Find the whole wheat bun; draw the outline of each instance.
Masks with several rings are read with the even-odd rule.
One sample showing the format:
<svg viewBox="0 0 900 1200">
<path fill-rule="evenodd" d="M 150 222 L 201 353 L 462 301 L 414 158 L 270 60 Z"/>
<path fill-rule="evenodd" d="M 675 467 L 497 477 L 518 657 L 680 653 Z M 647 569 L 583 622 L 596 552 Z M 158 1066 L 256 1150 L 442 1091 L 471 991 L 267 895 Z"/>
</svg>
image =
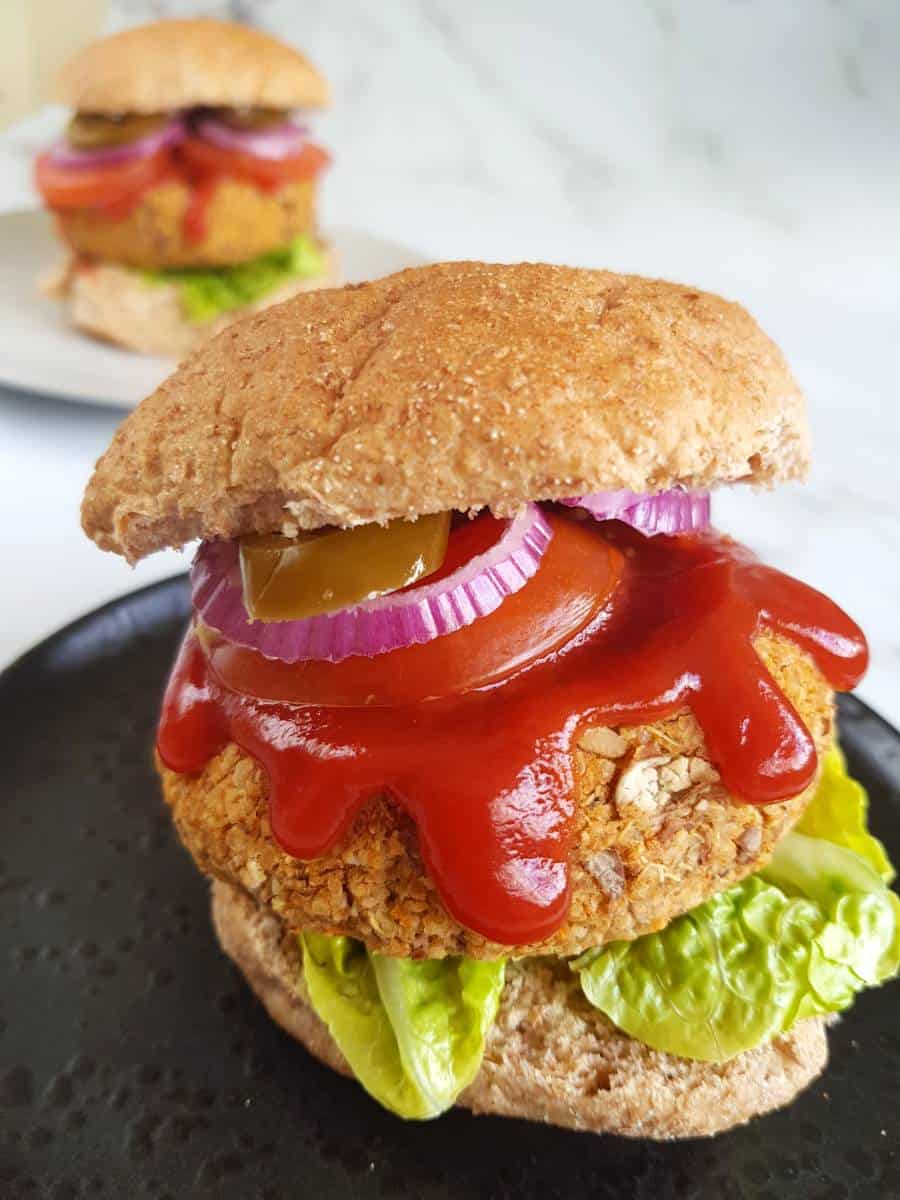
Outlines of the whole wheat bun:
<svg viewBox="0 0 900 1200">
<path fill-rule="evenodd" d="M 102 547 L 132 559 L 194 539 L 355 524 L 486 506 L 506 515 L 527 500 L 550 500 L 603 489 L 627 488 L 639 492 L 744 481 L 766 483 L 803 476 L 808 461 L 808 435 L 803 398 L 780 352 L 741 306 L 685 286 L 610 272 L 534 264 L 443 263 L 410 270 L 367 284 L 311 293 L 232 326 L 189 359 L 123 423 L 90 479 L 83 506 L 83 528 Z"/>
<path fill-rule="evenodd" d="M 151 287 L 132 269 L 112 263 L 93 263 L 88 270 L 71 265 L 62 268 L 47 291 L 68 302 L 70 319 L 74 325 L 95 337 L 137 352 L 179 360 L 236 320 L 316 288 L 332 286 L 338 281 L 339 273 L 335 256 L 330 252 L 326 274 L 290 280 L 262 297 L 252 305 L 225 313 L 210 322 L 201 324 L 188 320 L 184 314 L 178 287 L 172 283 L 156 283 Z"/>
<path fill-rule="evenodd" d="M 325 107 L 331 99 L 327 81 L 302 53 L 261 31 L 233 23 L 209 19 L 164 20 L 132 28 L 91 43 L 61 68 L 55 94 L 59 102 L 76 110 L 99 113 L 154 113 L 195 106 L 261 107 L 280 109 Z"/>
<path fill-rule="evenodd" d="M 585 999 L 574 976 L 561 960 L 535 959 L 509 963 L 498 1015 L 488 1035 L 481 1071 L 457 1103 L 475 1112 L 530 1119 L 579 1130 L 656 1139 L 669 1139 L 712 1135 L 744 1123 L 758 1115 L 786 1105 L 824 1070 L 827 1060 L 827 1040 L 822 1019 L 804 1020 L 770 1043 L 720 1064 L 701 1063 L 654 1051 L 619 1031 Z M 276 919 L 235 888 L 216 882 L 212 889 L 212 918 L 222 949 L 237 965 L 273 1020 L 329 1067 L 345 1075 L 352 1074 L 336 1044 L 305 998 L 297 942 Z"/>
</svg>

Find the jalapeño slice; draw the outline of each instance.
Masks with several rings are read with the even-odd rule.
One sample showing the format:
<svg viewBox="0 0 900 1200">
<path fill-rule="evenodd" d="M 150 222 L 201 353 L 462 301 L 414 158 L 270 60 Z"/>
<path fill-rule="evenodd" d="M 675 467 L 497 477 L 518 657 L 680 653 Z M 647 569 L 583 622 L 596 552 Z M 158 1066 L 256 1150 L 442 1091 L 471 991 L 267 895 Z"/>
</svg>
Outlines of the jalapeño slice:
<svg viewBox="0 0 900 1200">
<path fill-rule="evenodd" d="M 72 117 L 67 126 L 65 136 L 67 143 L 75 149 L 89 151 L 116 147 L 140 140 L 167 124 L 171 114 L 127 114 L 115 115 L 81 112 Z"/>
<path fill-rule="evenodd" d="M 251 619 L 266 621 L 295 620 L 330 612 L 402 589 L 439 570 L 446 553 L 451 517 L 450 512 L 420 517 L 416 521 L 394 520 L 383 525 L 369 524 L 343 530 L 334 528 L 305 532 L 291 538 L 280 535 L 250 535 L 240 539 L 240 558 L 245 607 Z"/>
</svg>

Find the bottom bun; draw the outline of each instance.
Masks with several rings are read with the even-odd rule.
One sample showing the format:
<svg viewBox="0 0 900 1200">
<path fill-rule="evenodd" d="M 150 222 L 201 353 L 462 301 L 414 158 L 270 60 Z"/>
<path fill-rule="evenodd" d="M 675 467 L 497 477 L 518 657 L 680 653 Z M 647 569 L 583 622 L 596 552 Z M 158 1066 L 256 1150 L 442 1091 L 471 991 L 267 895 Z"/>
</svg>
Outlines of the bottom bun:
<svg viewBox="0 0 900 1200">
<path fill-rule="evenodd" d="M 560 959 L 511 960 L 497 1018 L 488 1035 L 482 1067 L 473 1084 L 460 1095 L 458 1104 L 475 1112 L 523 1118 L 579 1130 L 661 1139 L 713 1135 L 787 1104 L 825 1068 L 828 1041 L 822 1019 L 804 1020 L 770 1043 L 720 1064 L 701 1063 L 658 1052 L 622 1033 L 586 1001 L 576 979 Z M 274 1021 L 324 1063 L 344 1075 L 352 1074 L 338 1047 L 305 998 L 298 943 L 280 921 L 232 886 L 217 881 L 212 888 L 212 919 L 223 950 L 236 963 Z"/>
<path fill-rule="evenodd" d="M 138 352 L 180 359 L 242 316 L 290 299 L 299 293 L 337 285 L 341 282 L 334 253 L 329 249 L 325 273 L 317 276 L 292 280 L 273 290 L 252 305 L 230 311 L 207 323 L 199 324 L 189 321 L 184 315 L 178 286 L 173 283 L 146 283 L 134 269 L 107 262 L 87 262 L 74 260 L 55 273 L 45 286 L 46 291 L 68 301 L 70 317 L 75 326 L 98 338 Z"/>
</svg>

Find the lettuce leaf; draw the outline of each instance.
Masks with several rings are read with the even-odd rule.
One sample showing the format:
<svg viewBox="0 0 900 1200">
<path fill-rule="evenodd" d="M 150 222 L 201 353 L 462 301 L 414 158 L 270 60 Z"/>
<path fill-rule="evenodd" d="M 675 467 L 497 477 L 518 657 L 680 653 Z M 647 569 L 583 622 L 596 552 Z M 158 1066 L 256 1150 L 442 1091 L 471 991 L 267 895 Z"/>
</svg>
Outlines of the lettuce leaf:
<svg viewBox="0 0 900 1200">
<path fill-rule="evenodd" d="M 900 898 L 886 887 L 877 871 L 857 854 L 831 842 L 793 833 L 782 839 L 760 877 L 773 884 L 789 898 L 805 897 L 827 917 L 810 950 L 809 983 L 822 1006 L 799 1012 L 798 1016 L 839 1011 L 850 1004 L 856 991 L 886 981 L 900 970 Z"/>
<path fill-rule="evenodd" d="M 313 237 L 304 233 L 285 246 L 246 262 L 218 268 L 181 268 L 142 272 L 144 279 L 151 284 L 169 283 L 177 285 L 185 315 L 192 323 L 201 324 L 210 322 L 223 313 L 250 305 L 292 278 L 309 278 L 323 273 L 325 266 L 324 252 Z"/>
<path fill-rule="evenodd" d="M 882 848 L 864 829 L 865 800 L 849 789 L 841 760 L 824 781 L 825 800 L 813 799 L 814 817 L 809 826 L 823 831 L 823 837 L 793 832 L 782 839 L 766 869 L 681 916 L 662 931 L 586 953 L 572 962 L 587 998 L 625 1032 L 656 1049 L 704 1061 L 723 1061 L 769 1040 L 801 1018 L 844 1010 L 862 988 L 884 982 L 900 970 L 900 899 L 888 889 L 881 875 L 892 871 Z M 842 844 L 850 836 L 863 853 Z"/>
<path fill-rule="evenodd" d="M 845 759 L 837 745 L 833 745 L 823 759 L 820 781 L 815 795 L 795 828 L 796 832 L 842 845 L 858 854 L 870 863 L 886 882 L 890 882 L 895 874 L 882 843 L 866 829 L 868 799 L 864 788 L 847 773 Z"/>
<path fill-rule="evenodd" d="M 402 1117 L 423 1119 L 436 1116 L 452 1106 L 459 1093 L 474 1079 L 482 1060 L 485 1036 L 495 1017 L 504 980 L 505 961 L 485 962 L 458 957 L 435 960 L 412 960 L 372 954 L 357 940 L 306 932 L 300 935 L 305 983 L 313 1008 L 325 1023 L 359 1081 L 378 1102 Z"/>
</svg>

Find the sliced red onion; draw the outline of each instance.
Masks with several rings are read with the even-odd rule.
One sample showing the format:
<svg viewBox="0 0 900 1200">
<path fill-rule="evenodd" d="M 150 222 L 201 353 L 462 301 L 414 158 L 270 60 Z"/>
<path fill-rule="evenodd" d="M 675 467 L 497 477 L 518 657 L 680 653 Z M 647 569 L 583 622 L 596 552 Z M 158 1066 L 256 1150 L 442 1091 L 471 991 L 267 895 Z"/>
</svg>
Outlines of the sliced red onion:
<svg viewBox="0 0 900 1200">
<path fill-rule="evenodd" d="M 71 146 L 63 139 L 50 148 L 50 156 L 54 163 L 64 168 L 95 167 L 115 164 L 149 156 L 182 140 L 185 127 L 179 118 L 173 118 L 168 124 L 135 141 L 96 150 L 78 150 Z"/>
<path fill-rule="evenodd" d="M 560 501 L 567 506 L 584 508 L 599 520 L 615 519 L 627 523 L 646 535 L 681 533 L 706 529 L 710 524 L 711 511 L 710 494 L 705 491 L 688 491 L 676 488 L 656 494 L 640 494 L 622 490 L 593 493 Z"/>
<path fill-rule="evenodd" d="M 221 148 L 241 151 L 264 159 L 281 160 L 299 154 L 308 140 L 308 130 L 289 121 L 262 130 L 237 130 L 210 117 L 197 119 L 193 128 L 200 137 Z"/>
<path fill-rule="evenodd" d="M 293 621 L 272 622 L 250 621 L 244 605 L 237 541 L 215 541 L 202 543 L 191 570 L 192 601 L 198 618 L 233 643 L 254 649 L 268 658 L 291 663 L 312 659 L 337 662 L 354 655 L 369 657 L 425 642 L 453 632 L 496 610 L 505 598 L 518 591 L 536 572 L 553 531 L 537 505 L 528 504 L 510 523 L 501 538 L 486 552 L 477 556 L 444 579 L 404 592 L 391 594 L 330 613 Z"/>
</svg>

